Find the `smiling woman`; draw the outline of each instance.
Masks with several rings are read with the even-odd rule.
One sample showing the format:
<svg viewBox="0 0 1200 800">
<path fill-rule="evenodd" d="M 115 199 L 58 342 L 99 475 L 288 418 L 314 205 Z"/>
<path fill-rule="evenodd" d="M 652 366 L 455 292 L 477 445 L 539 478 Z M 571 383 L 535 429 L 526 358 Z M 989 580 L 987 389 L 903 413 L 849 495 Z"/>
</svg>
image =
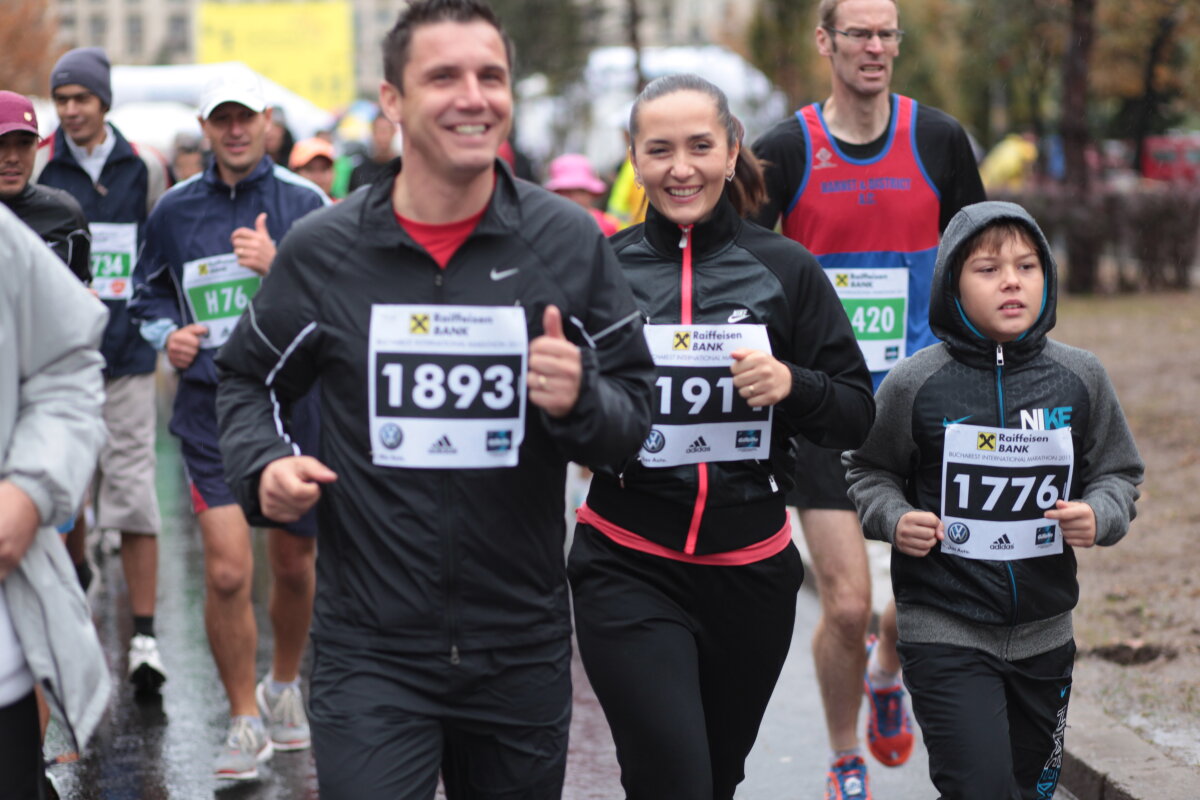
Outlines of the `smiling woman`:
<svg viewBox="0 0 1200 800">
<path fill-rule="evenodd" d="M 611 240 L 647 324 L 646 337 L 659 370 L 653 428 L 638 454 L 622 463 L 598 466 L 576 532 L 569 561 L 580 655 L 612 729 L 625 790 L 630 797 L 732 798 L 790 644 L 801 569 L 784 505 L 785 481 L 794 467 L 789 439 L 800 434 L 826 446 L 853 447 L 865 436 L 873 415 L 869 375 L 834 290 L 810 253 L 795 243 L 743 219 L 766 199 L 761 168 L 742 140 L 742 129 L 720 88 L 693 74 L 656 79 L 636 99 L 630 118 L 632 163 L 650 201 L 645 223 L 620 232 Z"/>
</svg>

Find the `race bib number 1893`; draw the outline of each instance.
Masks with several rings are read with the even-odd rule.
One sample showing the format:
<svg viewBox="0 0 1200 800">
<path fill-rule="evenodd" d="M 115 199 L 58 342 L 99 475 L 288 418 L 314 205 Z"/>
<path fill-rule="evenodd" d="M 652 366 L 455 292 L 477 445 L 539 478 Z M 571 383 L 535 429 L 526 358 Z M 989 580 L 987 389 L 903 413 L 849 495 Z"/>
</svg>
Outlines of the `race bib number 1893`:
<svg viewBox="0 0 1200 800">
<path fill-rule="evenodd" d="M 994 560 L 1013 560 L 1063 553 L 1063 538 L 1057 522 L 1043 517 L 1060 500 L 1066 500 L 1073 473 L 1073 451 L 1070 427 L 1047 430 L 1024 430 L 953 424 L 945 429 L 941 518 L 946 532 L 941 551 L 966 558 Z"/>
<path fill-rule="evenodd" d="M 419 468 L 483 468 L 516 466 L 524 433 L 526 365 L 528 342 L 524 311 L 515 307 L 462 306 L 397 304 L 372 306 L 370 329 L 369 413 L 373 463 L 379 466 Z"/>
</svg>

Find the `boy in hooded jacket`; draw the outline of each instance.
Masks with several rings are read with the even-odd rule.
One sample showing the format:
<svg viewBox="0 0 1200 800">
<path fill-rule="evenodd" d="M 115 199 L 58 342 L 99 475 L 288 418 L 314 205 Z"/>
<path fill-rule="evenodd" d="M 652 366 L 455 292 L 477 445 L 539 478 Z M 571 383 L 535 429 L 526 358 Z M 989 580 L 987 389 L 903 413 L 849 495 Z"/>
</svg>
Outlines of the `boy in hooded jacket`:
<svg viewBox="0 0 1200 800">
<path fill-rule="evenodd" d="M 905 679 L 929 754 L 929 773 L 942 798 L 1051 799 L 1059 778 L 1075 648 L 1070 614 L 1079 599 L 1074 548 L 1116 544 L 1133 519 L 1144 467 L 1107 374 L 1094 354 L 1048 339 L 1055 322 L 1056 266 L 1045 237 L 1026 210 L 1007 202 L 985 202 L 965 207 L 950 221 L 939 248 L 931 292 L 930 323 L 941 344 L 926 348 L 893 369 L 877 391 L 877 420 L 863 447 L 843 454 L 851 494 L 867 537 L 892 542 L 891 576 L 898 609 L 899 649 Z"/>
</svg>

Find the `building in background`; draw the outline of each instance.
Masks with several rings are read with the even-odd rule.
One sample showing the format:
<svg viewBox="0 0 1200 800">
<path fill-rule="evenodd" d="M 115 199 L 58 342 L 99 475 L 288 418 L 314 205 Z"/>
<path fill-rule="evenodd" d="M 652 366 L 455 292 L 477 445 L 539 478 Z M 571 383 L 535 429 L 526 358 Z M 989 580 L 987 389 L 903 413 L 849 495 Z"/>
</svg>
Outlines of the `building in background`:
<svg viewBox="0 0 1200 800">
<path fill-rule="evenodd" d="M 353 73 L 353 95 L 375 97 L 382 76 L 380 43 L 405 4 L 402 0 L 191 0 L 48 0 L 49 11 L 58 18 L 60 42 L 64 47 L 97 46 L 105 48 L 113 64 L 139 65 L 200 63 L 202 7 L 212 7 L 225 22 L 230 14 L 247 14 L 246 19 L 258 19 L 264 10 L 247 8 L 232 11 L 232 7 L 261 6 L 281 7 L 285 13 L 287 5 L 316 6 L 326 3 L 349 6 L 352 43 L 350 56 Z M 740 37 L 757 3 L 750 0 L 637 0 L 642 17 L 638 35 L 643 46 L 661 46 L 727 43 Z M 627 20 L 629 0 L 575 0 L 596 7 L 594 39 L 598 45 L 626 45 L 629 39 Z M 296 91 L 306 94 L 306 89 L 258 65 L 249 65 Z M 224 54 L 211 56 L 208 60 L 225 61 L 232 57 L 220 41 L 210 40 L 208 46 Z M 346 90 L 340 84 L 336 87 L 323 85 L 318 91 L 343 96 Z M 319 64 L 325 61 L 306 51 L 306 63 Z M 230 6 L 228 13 L 216 7 Z"/>
</svg>

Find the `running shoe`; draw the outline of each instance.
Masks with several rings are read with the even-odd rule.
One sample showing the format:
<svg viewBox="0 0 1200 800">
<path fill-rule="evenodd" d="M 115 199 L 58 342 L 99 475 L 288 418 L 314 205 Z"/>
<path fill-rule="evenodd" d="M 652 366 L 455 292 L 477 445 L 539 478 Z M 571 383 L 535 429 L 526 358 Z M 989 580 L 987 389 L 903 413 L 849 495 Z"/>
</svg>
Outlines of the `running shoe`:
<svg viewBox="0 0 1200 800">
<path fill-rule="evenodd" d="M 864 688 L 869 701 L 869 712 L 867 726 L 867 737 L 869 750 L 878 761 L 888 767 L 900 766 L 908 760 L 914 747 L 914 739 L 911 720 L 904 701 L 906 694 L 901 683 L 881 689 L 872 687 L 868 678 L 864 674 Z M 868 662 L 878 640 L 872 634 L 867 643 Z"/>
<path fill-rule="evenodd" d="M 861 756 L 851 755 L 837 759 L 827 773 L 825 800 L 871 800 L 866 764 Z"/>
<path fill-rule="evenodd" d="M 267 760 L 273 753 L 272 744 L 263 727 L 253 725 L 247 717 L 236 717 L 232 722 L 223 749 L 216 759 L 214 770 L 215 778 L 223 780 L 252 780 L 258 778 L 258 763 Z"/>
<path fill-rule="evenodd" d="M 311 746 L 311 736 L 302 695 L 298 684 L 290 685 L 277 695 L 270 693 L 266 678 L 257 685 L 256 698 L 259 709 L 269 731 L 269 735 L 275 749 L 282 751 L 291 751 L 305 749 Z"/>
<path fill-rule="evenodd" d="M 128 679 L 135 686 L 138 693 L 157 693 L 167 677 L 160 655 L 155 637 L 136 634 L 131 638 L 128 660 Z"/>
</svg>

